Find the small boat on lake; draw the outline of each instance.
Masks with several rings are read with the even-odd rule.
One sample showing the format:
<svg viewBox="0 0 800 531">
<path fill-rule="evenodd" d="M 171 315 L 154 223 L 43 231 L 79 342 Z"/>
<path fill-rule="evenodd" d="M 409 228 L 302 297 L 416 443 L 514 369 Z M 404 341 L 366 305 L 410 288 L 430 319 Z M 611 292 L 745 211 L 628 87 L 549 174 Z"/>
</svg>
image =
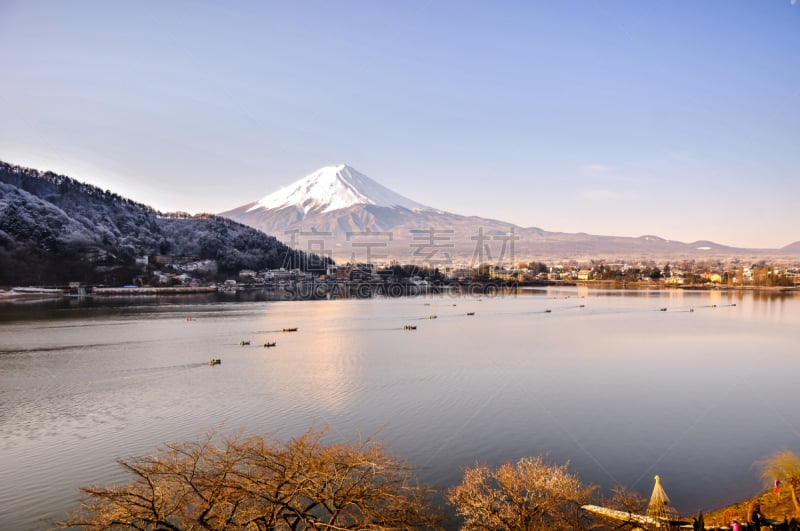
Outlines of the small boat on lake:
<svg viewBox="0 0 800 531">
<path fill-rule="evenodd" d="M 283 328 L 282 331 L 285 332 L 294 332 L 298 331 L 298 328 L 296 327 L 292 327 L 294 328 Z"/>
<path fill-rule="evenodd" d="M 246 346 L 250 345 L 250 341 L 248 340 L 243 340 L 241 341 L 240 342 L 240 346 Z"/>
<path fill-rule="evenodd" d="M 465 315 L 470 316 L 474 316 L 475 314 L 475 312 L 467 312 L 467 314 Z"/>
<path fill-rule="evenodd" d="M 219 364 L 221 364 L 221 359 L 212 359 L 209 361 L 209 365 L 212 366 Z"/>
<path fill-rule="evenodd" d="M 274 347 L 276 346 L 276 342 L 268 342 L 264 344 L 265 349 L 266 348 Z"/>
<path fill-rule="evenodd" d="M 427 318 L 432 319 L 436 319 L 437 317 L 437 315 L 429 315 L 429 317 Z"/>
<path fill-rule="evenodd" d="M 416 330 L 417 328 L 417 326 L 415 325 L 405 325 L 404 328 L 404 330 Z"/>
</svg>

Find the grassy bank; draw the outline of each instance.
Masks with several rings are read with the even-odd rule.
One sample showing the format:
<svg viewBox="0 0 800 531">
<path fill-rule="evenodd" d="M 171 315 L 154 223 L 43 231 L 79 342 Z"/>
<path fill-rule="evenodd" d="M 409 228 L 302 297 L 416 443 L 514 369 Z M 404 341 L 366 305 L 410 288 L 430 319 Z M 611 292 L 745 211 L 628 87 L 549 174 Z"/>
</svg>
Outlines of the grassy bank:
<svg viewBox="0 0 800 531">
<path fill-rule="evenodd" d="M 736 519 L 740 522 L 746 521 L 750 509 L 755 502 L 760 503 L 762 513 L 767 519 L 781 520 L 785 517 L 790 520 L 795 514 L 795 510 L 788 487 L 783 487 L 778 495 L 770 491 L 765 491 L 753 497 L 704 514 L 705 525 L 727 525 L 731 520 Z"/>
</svg>

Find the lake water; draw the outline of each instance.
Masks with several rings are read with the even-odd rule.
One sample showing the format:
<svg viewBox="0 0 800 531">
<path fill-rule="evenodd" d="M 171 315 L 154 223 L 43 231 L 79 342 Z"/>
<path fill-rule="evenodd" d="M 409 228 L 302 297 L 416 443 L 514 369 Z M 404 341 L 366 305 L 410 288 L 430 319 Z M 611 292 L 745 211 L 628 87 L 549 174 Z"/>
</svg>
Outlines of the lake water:
<svg viewBox="0 0 800 531">
<path fill-rule="evenodd" d="M 553 462 L 567 461 L 583 481 L 609 488 L 619 483 L 648 496 L 657 473 L 677 509 L 684 514 L 710 509 L 754 494 L 762 487 L 753 463 L 778 449 L 800 450 L 800 410 L 796 402 L 800 355 L 800 297 L 791 294 L 738 292 L 626 291 L 546 289 L 483 298 L 450 296 L 290 302 L 228 302 L 203 299 L 118 300 L 101 304 L 0 305 L 0 529 L 43 529 L 76 503 L 79 486 L 125 479 L 114 459 L 150 453 L 162 443 L 197 438 L 211 430 L 296 435 L 310 427 L 329 425 L 332 440 L 349 440 L 379 431 L 392 450 L 420 467 L 419 475 L 435 487 L 444 489 L 460 481 L 463 467 L 480 462 L 495 465 L 529 455 L 547 454 Z M 222 365 L 208 366 L 210 358 L 221 358 Z M 417 324 L 416 331 L 403 331 L 404 324 Z M 296 333 L 281 333 L 284 327 L 299 327 Z M 276 348 L 258 346 L 276 340 Z"/>
</svg>

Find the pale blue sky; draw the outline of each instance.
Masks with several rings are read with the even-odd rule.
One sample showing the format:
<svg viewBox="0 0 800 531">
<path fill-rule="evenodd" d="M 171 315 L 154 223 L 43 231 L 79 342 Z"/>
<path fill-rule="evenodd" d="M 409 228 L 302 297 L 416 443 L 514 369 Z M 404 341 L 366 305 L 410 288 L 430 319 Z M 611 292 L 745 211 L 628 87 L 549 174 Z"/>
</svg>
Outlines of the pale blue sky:
<svg viewBox="0 0 800 531">
<path fill-rule="evenodd" d="M 0 1 L 0 160 L 68 174 L 164 210 L 223 211 L 261 197 L 327 164 L 346 163 L 415 201 L 461 214 L 478 215 L 556 231 L 633 236 L 649 234 L 685 241 L 709 239 L 725 244 L 754 247 L 779 247 L 800 239 L 796 210 L 800 194 L 800 7 L 789 0 L 735 1 L 582 1 L 512 2 L 376 1 L 208 2 Z"/>
</svg>

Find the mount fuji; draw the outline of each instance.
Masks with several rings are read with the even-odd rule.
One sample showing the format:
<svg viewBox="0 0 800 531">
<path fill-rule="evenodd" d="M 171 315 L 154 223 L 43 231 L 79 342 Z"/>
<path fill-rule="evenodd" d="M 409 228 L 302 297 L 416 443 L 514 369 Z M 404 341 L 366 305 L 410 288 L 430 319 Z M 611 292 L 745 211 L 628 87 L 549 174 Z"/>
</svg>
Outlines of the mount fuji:
<svg viewBox="0 0 800 531">
<path fill-rule="evenodd" d="M 331 241 L 346 239 L 348 234 L 367 232 L 387 232 L 409 223 L 418 223 L 433 218 L 437 220 L 444 213 L 398 194 L 349 166 L 341 164 L 334 166 L 326 166 L 291 184 L 258 200 L 220 214 L 281 238 L 307 232 L 325 233 Z"/>
<path fill-rule="evenodd" d="M 225 212 L 220 215 L 264 231 L 301 250 L 328 254 L 338 261 L 369 261 L 380 262 L 395 260 L 405 263 L 493 263 L 552 258 L 563 259 L 593 257 L 662 258 L 727 256 L 752 253 L 757 250 L 733 248 L 706 241 L 684 243 L 653 236 L 629 237 L 601 236 L 579 233 L 548 232 L 536 227 L 523 228 L 507 222 L 445 212 L 402 196 L 349 166 L 341 164 L 321 168 L 305 177 L 260 199 Z"/>
<path fill-rule="evenodd" d="M 263 198 L 250 207 L 248 211 L 259 209 L 279 209 L 287 207 L 300 208 L 305 214 L 325 213 L 360 205 L 372 205 L 389 208 L 398 207 L 418 211 L 433 209 L 404 197 L 392 191 L 349 166 L 342 164 L 335 166 L 326 166 L 300 180 L 277 191 Z"/>
</svg>

